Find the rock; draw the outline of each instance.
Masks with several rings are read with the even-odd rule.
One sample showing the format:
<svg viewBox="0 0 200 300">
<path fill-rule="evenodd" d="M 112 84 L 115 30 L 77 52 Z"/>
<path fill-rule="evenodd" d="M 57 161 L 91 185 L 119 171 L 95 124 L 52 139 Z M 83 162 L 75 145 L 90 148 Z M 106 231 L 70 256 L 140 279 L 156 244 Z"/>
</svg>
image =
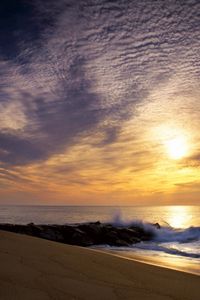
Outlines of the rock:
<svg viewBox="0 0 200 300">
<path fill-rule="evenodd" d="M 78 225 L 78 228 L 82 230 L 88 234 L 92 236 L 96 236 L 102 233 L 102 227 L 100 222 L 98 222 L 94 223 L 82 224 Z"/>
<path fill-rule="evenodd" d="M 116 244 L 116 242 L 119 238 L 117 232 L 116 232 L 112 230 L 112 231 L 109 232 L 109 231 L 105 233 L 102 237 L 101 242 L 98 244 L 105 244 L 103 245 L 107 244 L 111 246 L 115 246 Z"/>
<path fill-rule="evenodd" d="M 36 225 L 32 222 L 30 223 L 28 223 L 27 226 L 34 226 Z"/>
<path fill-rule="evenodd" d="M 135 226 L 130 226 L 129 229 L 131 229 L 135 231 L 135 235 L 133 235 L 139 239 L 141 240 L 139 241 L 144 241 L 151 240 L 153 237 L 153 232 L 148 229 L 144 229 L 143 227 L 134 225 Z"/>
<path fill-rule="evenodd" d="M 44 229 L 39 232 L 39 237 L 59 242 L 64 242 L 64 238 L 62 234 L 63 233 L 58 230 L 59 229 L 55 230 L 54 228 L 48 228 L 48 227 Z"/>
<path fill-rule="evenodd" d="M 158 229 L 162 228 L 161 227 L 159 223 L 154 223 L 156 224 L 151 224 L 154 226 Z"/>
<path fill-rule="evenodd" d="M 115 242 L 115 246 L 120 247 L 128 247 L 131 245 L 129 243 L 123 240 L 117 239 Z"/>
<path fill-rule="evenodd" d="M 140 226 L 136 226 L 136 225 L 128 227 L 113 226 L 112 224 L 103 224 L 99 222 L 87 223 L 83 224 L 65 225 L 35 225 L 34 223 L 30 223 L 26 225 L 4 224 L 0 224 L 0 229 L 18 233 L 20 233 L 38 237 L 63 243 L 82 246 L 100 245 L 121 246 L 129 246 L 135 243 L 142 241 L 146 241 L 152 239 L 154 233 Z M 158 222 L 153 226 L 160 228 Z"/>
<path fill-rule="evenodd" d="M 118 234 L 118 235 L 120 239 L 125 241 L 130 244 L 133 244 L 131 243 L 135 242 L 135 237 L 136 239 L 135 232 L 135 231 L 131 229 L 127 228 L 120 228 L 117 230 Z"/>
<path fill-rule="evenodd" d="M 78 229 L 76 229 L 71 238 L 71 244 L 83 246 L 92 246 L 93 244 L 93 243 L 87 235 L 86 233 Z"/>
</svg>

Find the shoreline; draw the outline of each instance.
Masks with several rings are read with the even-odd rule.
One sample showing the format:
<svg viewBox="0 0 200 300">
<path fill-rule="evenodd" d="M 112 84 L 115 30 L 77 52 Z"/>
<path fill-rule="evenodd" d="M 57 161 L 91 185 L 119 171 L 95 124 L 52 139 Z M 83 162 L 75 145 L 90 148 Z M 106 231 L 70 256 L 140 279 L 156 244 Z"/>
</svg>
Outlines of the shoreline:
<svg viewBox="0 0 200 300">
<path fill-rule="evenodd" d="M 200 276 L 200 269 L 199 267 L 200 261 L 198 253 L 195 257 L 184 255 L 183 256 L 181 251 L 178 253 L 173 254 L 162 251 L 155 251 L 150 249 L 147 251 L 137 246 L 138 243 L 150 241 L 161 231 L 162 233 L 162 228 L 158 223 L 150 224 L 146 227 L 138 224 L 136 225 L 117 226 L 114 224 L 96 222 L 82 223 L 59 225 L 58 224 L 48 225 L 43 224 L 39 225 L 32 223 L 24 225 L 18 224 L 0 223 L 0 230 L 29 235 L 66 244 L 81 246 L 94 249 L 99 249 L 107 253 L 110 253 L 119 257 L 126 258 L 153 265 L 167 268 L 197 275 Z"/>
<path fill-rule="evenodd" d="M 200 271 L 198 267 L 198 271 L 192 270 L 185 269 L 184 266 L 176 266 L 172 264 L 166 263 L 166 259 L 162 261 L 161 257 L 158 256 L 157 259 L 154 259 L 150 258 L 150 255 L 146 256 L 141 254 L 132 253 L 129 251 L 125 251 L 109 250 L 97 248 L 96 250 L 94 247 L 94 250 L 112 255 L 113 255 L 120 258 L 138 262 L 141 263 L 154 266 L 157 267 L 164 268 L 170 270 L 174 270 L 180 272 L 187 273 L 185 274 L 190 274 L 198 276 L 200 276 Z M 121 254 L 119 253 L 120 251 L 121 253 Z"/>
<path fill-rule="evenodd" d="M 133 299 L 140 300 L 167 300 L 171 299 L 184 300 L 195 300 L 199 299 L 200 287 L 200 277 L 196 275 L 159 267 L 119 257 L 112 254 L 104 253 L 98 250 L 75 246 L 68 245 L 24 235 L 4 231 L 0 231 L 0 257 L 1 261 L 0 276 L 0 298 L 6 300 L 12 300 L 31 299 L 44 300 L 57 299 L 62 300 L 66 299 L 103 300 Z"/>
</svg>

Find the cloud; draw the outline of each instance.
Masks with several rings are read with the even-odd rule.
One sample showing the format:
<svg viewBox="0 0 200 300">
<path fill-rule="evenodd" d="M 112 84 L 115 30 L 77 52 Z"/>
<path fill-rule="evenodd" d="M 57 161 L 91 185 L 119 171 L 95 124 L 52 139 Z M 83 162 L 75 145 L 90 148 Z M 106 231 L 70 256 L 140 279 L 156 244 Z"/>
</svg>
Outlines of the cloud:
<svg viewBox="0 0 200 300">
<path fill-rule="evenodd" d="M 0 147 L 1 153 L 0 151 L 1 162 L 0 164 L 4 166 L 7 165 L 22 165 L 27 163 L 31 161 L 39 160 L 39 159 L 43 158 L 43 153 L 40 148 L 41 147 L 37 147 L 37 144 L 30 141 L 31 140 L 21 138 L 15 135 L 10 134 L 6 133 L 0 133 L 0 140 L 1 142 Z"/>
<path fill-rule="evenodd" d="M 83 74 L 80 75 L 81 79 L 81 83 L 78 83 L 79 76 L 73 67 L 71 71 L 71 86 L 65 86 L 59 91 L 60 95 L 60 98 L 53 101 L 47 101 L 41 95 L 41 99 L 39 96 L 35 97 L 29 94 L 21 95 L 20 102 L 26 107 L 27 119 L 29 118 L 29 123 L 26 130 L 23 132 L 18 130 L 21 125 L 23 125 L 23 111 L 20 112 L 12 117 L 8 114 L 13 112 L 13 106 L 16 111 L 17 102 L 15 101 L 2 111 L 3 118 L 1 123 L 4 130 L 0 137 L 1 143 L 1 149 L 7 151 L 12 154 L 3 157 L 5 163 L 7 159 L 8 164 L 16 163 L 21 164 L 27 163 L 37 159 L 44 159 L 55 152 L 61 150 L 66 146 L 71 144 L 73 139 L 83 132 L 92 130 L 92 127 L 96 125 L 102 117 L 100 112 L 94 107 L 93 109 L 93 103 L 98 103 L 98 97 L 93 93 L 89 91 L 89 82 L 85 80 Z M 27 98 L 31 99 L 32 105 L 27 105 L 25 102 Z M 81 66 L 79 63 L 79 69 L 78 73 L 81 72 Z M 77 83 L 73 84 L 73 81 L 73 77 L 77 77 L 74 80 Z"/>
<path fill-rule="evenodd" d="M 198 64 L 199 60 L 199 0 L 185 1 L 124 1 L 94 0 L 82 1 L 62 0 L 58 1 L 48 0 L 21 1 L 8 0 L 2 2 L 0 10 L 1 39 L 0 54 L 0 165 L 7 169 L 39 162 L 44 162 L 55 155 L 64 154 L 86 137 L 85 142 L 94 147 L 98 153 L 101 148 L 101 157 L 109 161 L 110 150 L 115 152 L 111 161 L 114 169 L 122 169 L 124 165 L 119 163 L 121 134 L 131 119 L 136 126 L 125 133 L 123 150 L 131 145 L 130 141 L 144 139 L 141 130 L 147 130 L 160 115 L 160 102 L 162 106 L 162 116 L 167 120 L 173 117 L 171 113 L 175 106 L 177 115 L 181 115 L 181 111 L 188 114 L 188 109 L 198 106 L 199 93 L 198 87 L 200 71 Z M 152 166 L 152 159 L 144 155 L 144 149 L 139 149 L 141 143 L 135 142 L 131 158 L 136 161 L 131 163 L 135 171 Z M 143 121 L 141 115 L 148 115 L 148 124 Z M 125 165 L 129 164 L 130 160 L 129 155 L 123 160 Z M 192 103 L 188 100 L 197 90 Z"/>
<path fill-rule="evenodd" d="M 6 127 L 6 129 L 17 130 L 21 129 L 25 127 L 27 123 L 27 119 L 25 114 L 23 110 L 23 107 L 20 102 L 19 104 L 16 100 L 15 102 L 6 102 L 0 103 L 0 127 L 3 131 Z"/>
<path fill-rule="evenodd" d="M 196 169 L 200 167 L 200 154 L 199 149 L 196 151 L 191 155 L 185 158 L 181 164 L 182 167 L 191 168 L 192 168 Z"/>
</svg>

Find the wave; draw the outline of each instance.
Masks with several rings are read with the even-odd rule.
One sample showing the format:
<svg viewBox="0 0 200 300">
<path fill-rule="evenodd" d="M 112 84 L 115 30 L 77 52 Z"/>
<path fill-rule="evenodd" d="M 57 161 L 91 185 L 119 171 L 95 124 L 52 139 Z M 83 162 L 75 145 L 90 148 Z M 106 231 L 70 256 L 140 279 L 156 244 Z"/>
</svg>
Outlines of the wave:
<svg viewBox="0 0 200 300">
<path fill-rule="evenodd" d="M 163 227 L 159 229 L 153 229 L 155 235 L 153 239 L 159 242 L 172 242 L 187 243 L 196 241 L 200 240 L 200 227 L 192 227 L 194 226 L 184 229 L 177 229 L 165 227 Z"/>
<path fill-rule="evenodd" d="M 105 248 L 110 249 L 116 251 L 125 251 L 127 252 L 132 251 L 130 252 L 140 250 L 151 251 L 151 255 L 153 255 L 152 252 L 160 252 L 173 255 L 181 256 L 189 258 L 198 259 L 200 258 L 200 254 L 198 253 L 188 252 L 177 249 L 172 246 L 168 245 L 164 246 L 164 245 L 157 244 L 154 242 L 142 242 L 138 244 L 130 247 L 120 247 L 104 245 Z M 97 246 L 94 248 L 98 248 L 98 246 Z"/>
<path fill-rule="evenodd" d="M 160 227 L 158 223 L 154 224 L 148 223 L 141 220 L 127 221 L 125 221 L 121 219 L 121 215 L 118 213 L 119 214 L 115 215 L 112 221 L 112 224 L 116 226 L 129 227 L 133 226 L 137 226 L 142 228 L 146 231 L 148 231 L 152 233 L 153 239 L 154 240 L 158 242 L 172 242 L 187 243 L 200 240 L 200 227 L 196 227 L 192 226 L 187 228 L 178 229 L 170 226 L 169 225 L 161 226 Z M 165 224 L 167 224 L 166 221 Z"/>
<path fill-rule="evenodd" d="M 116 214 L 113 219 L 112 224 L 116 226 L 127 227 L 131 227 L 138 226 L 142 228 L 146 231 L 152 232 L 152 237 L 151 241 L 144 242 L 138 243 L 138 244 L 125 249 L 121 246 L 121 250 L 132 251 L 133 249 L 137 249 L 163 252 L 168 254 L 182 256 L 190 258 L 199 259 L 200 257 L 199 244 L 200 246 L 200 227 L 196 227 L 192 226 L 188 228 L 183 228 L 179 229 L 171 227 L 166 222 L 162 222 L 166 225 L 160 227 L 159 224 L 153 224 L 145 222 L 141 220 L 127 221 L 122 220 L 120 214 Z M 184 246 L 185 243 L 189 246 Z"/>
<path fill-rule="evenodd" d="M 196 258 L 196 259 L 200 258 L 200 254 L 192 252 L 192 249 L 190 249 L 191 252 L 184 251 L 176 248 L 175 249 L 174 245 L 169 245 L 156 244 L 155 242 L 152 242 L 148 243 L 141 243 L 137 245 L 137 248 L 143 250 L 159 251 L 162 252 L 169 254 L 175 255 L 182 256 L 190 258 Z"/>
</svg>

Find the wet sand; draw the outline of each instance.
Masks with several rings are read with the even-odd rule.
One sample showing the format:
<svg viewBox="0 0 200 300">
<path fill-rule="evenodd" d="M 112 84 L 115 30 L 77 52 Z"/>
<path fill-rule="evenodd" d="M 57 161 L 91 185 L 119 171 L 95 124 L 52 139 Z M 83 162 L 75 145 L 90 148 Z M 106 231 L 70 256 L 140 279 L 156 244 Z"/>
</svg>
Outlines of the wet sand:
<svg viewBox="0 0 200 300">
<path fill-rule="evenodd" d="M 70 246 L 23 235 L 0 231 L 0 299 L 5 300 L 24 300 L 29 299 L 40 300 L 53 299 L 57 300 L 84 299 L 110 300 L 114 299 L 159 300 L 167 300 L 174 299 L 187 300 L 185 299 L 195 300 L 199 299 L 200 289 L 200 277 L 195 275 L 150 265 L 118 257 L 95 250 L 74 246 Z"/>
<path fill-rule="evenodd" d="M 198 275 L 200 276 L 200 267 L 199 260 L 191 260 L 188 258 L 175 256 L 177 255 L 159 254 L 155 255 L 155 253 L 151 255 L 143 252 L 144 251 L 135 251 L 137 252 L 123 250 L 123 251 L 118 250 L 107 249 L 99 247 L 96 249 L 103 252 L 112 254 L 122 258 L 129 259 L 140 262 L 146 263 L 152 265 L 175 270 L 179 271 L 193 274 Z"/>
</svg>

